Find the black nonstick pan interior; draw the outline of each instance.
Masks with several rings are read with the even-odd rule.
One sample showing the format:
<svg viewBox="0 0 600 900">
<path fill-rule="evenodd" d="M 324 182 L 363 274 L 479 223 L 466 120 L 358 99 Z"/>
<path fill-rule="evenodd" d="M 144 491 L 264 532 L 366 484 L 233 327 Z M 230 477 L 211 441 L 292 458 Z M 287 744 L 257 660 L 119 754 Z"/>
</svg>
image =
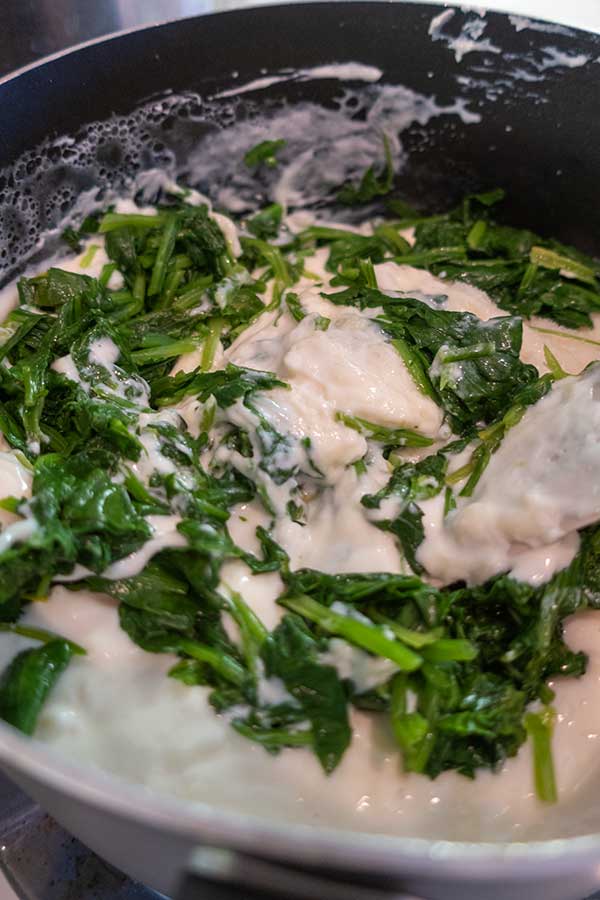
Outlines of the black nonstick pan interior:
<svg viewBox="0 0 600 900">
<path fill-rule="evenodd" d="M 187 155 L 209 131 L 199 100 L 268 74 L 337 62 L 356 61 L 382 69 L 381 83 L 402 84 L 444 106 L 462 105 L 469 115 L 442 114 L 423 125 L 412 123 L 400 137 L 407 157 L 398 178 L 398 194 L 426 210 L 448 207 L 468 191 L 499 186 L 508 190 L 501 214 L 508 220 L 556 236 L 587 251 L 600 252 L 600 36 L 555 26 L 541 26 L 502 14 L 453 11 L 428 5 L 354 2 L 268 7 L 178 21 L 88 46 L 38 66 L 0 84 L 1 121 L 0 132 L 0 279 L 5 281 L 19 259 L 31 251 L 41 232 L 57 225 L 80 192 L 98 184 L 111 185 L 149 165 L 161 164 L 173 151 L 181 168 Z M 211 117 L 226 126 L 235 118 L 257 115 L 272 106 L 310 101 L 333 107 L 340 94 L 340 83 L 331 78 L 284 81 L 239 97 L 236 102 L 213 103 Z M 146 113 L 136 121 L 129 119 L 127 141 L 117 128 L 106 128 L 101 137 L 85 125 L 125 116 L 146 103 Z M 187 107 L 173 112 L 164 103 L 149 114 L 148 99 L 185 94 Z M 468 37 L 483 30 L 483 34 L 471 45 Z"/>
</svg>

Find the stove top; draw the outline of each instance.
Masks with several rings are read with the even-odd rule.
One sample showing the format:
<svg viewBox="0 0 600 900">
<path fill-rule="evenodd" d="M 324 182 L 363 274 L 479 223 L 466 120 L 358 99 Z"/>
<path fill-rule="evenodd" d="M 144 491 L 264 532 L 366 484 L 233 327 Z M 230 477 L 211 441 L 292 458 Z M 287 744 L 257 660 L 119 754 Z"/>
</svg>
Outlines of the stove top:
<svg viewBox="0 0 600 900">
<path fill-rule="evenodd" d="M 93 900 L 165 900 L 163 896 L 131 880 L 98 857 L 63 829 L 5 777 L 0 773 L 0 900 Z"/>
</svg>

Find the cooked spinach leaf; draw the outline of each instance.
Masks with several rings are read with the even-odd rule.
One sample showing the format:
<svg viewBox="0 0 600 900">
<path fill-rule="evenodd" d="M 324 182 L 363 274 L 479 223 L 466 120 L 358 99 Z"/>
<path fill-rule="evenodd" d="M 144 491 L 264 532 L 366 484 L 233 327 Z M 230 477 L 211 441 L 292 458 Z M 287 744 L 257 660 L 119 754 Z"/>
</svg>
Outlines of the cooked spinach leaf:
<svg viewBox="0 0 600 900">
<path fill-rule="evenodd" d="M 380 196 L 388 194 L 392 189 L 394 177 L 394 173 L 390 142 L 388 136 L 383 134 L 383 145 L 385 162 L 383 171 L 377 176 L 374 165 L 370 166 L 364 173 L 358 185 L 347 184 L 342 187 L 337 195 L 338 201 L 346 205 L 356 205 L 365 204 Z"/>
<path fill-rule="evenodd" d="M 73 654 L 72 645 L 67 641 L 56 639 L 44 644 L 38 648 L 25 650 L 18 654 L 12 662 L 0 676 L 0 718 L 29 735 L 33 734 L 40 712 L 47 697 L 61 674 L 67 666 Z"/>
<path fill-rule="evenodd" d="M 265 670 L 267 675 L 281 678 L 289 692 L 299 705 L 303 714 L 311 725 L 312 744 L 324 770 L 328 773 L 336 768 L 351 740 L 351 731 L 348 718 L 346 697 L 340 680 L 334 668 L 318 662 L 318 644 L 302 620 L 296 616 L 286 615 L 271 635 L 267 638 L 264 649 Z"/>
<path fill-rule="evenodd" d="M 244 158 L 245 164 L 249 167 L 257 167 L 263 164 L 269 168 L 274 168 L 277 164 L 277 153 L 286 146 L 286 141 L 282 139 L 265 140 L 257 144 L 245 153 Z"/>
<path fill-rule="evenodd" d="M 273 203 L 266 207 L 247 221 L 247 230 L 255 237 L 264 240 L 276 237 L 279 231 L 281 225 L 283 210 L 280 204 Z"/>
</svg>

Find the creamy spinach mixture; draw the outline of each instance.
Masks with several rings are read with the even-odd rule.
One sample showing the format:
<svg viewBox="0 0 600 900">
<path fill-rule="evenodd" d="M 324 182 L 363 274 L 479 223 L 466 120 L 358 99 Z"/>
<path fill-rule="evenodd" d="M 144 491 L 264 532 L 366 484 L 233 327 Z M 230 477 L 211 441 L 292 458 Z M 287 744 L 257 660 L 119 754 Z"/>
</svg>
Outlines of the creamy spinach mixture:
<svg viewBox="0 0 600 900">
<path fill-rule="evenodd" d="M 570 247 L 496 222 L 502 191 L 470 196 L 449 213 L 424 217 L 396 198 L 390 165 L 340 189 L 337 206 L 366 206 L 361 226 L 334 225 L 305 210 L 289 215 L 276 203 L 239 222 L 215 213 L 203 197 L 164 179 L 152 207 L 125 200 L 64 233 L 71 252 L 47 269 L 5 289 L 0 337 L 0 503 L 3 525 L 0 537 L 0 717 L 22 730 L 134 778 L 163 766 L 163 775 L 147 781 L 204 800 L 194 756 L 220 756 L 225 741 L 258 759 L 264 784 L 282 757 L 311 753 L 324 773 L 334 773 L 359 747 L 373 770 L 377 747 L 394 779 L 435 779 L 448 770 L 473 778 L 484 769 L 497 771 L 529 741 L 533 764 L 530 782 L 541 802 L 557 800 L 552 740 L 562 680 L 582 677 L 588 657 L 564 641 L 564 619 L 600 604 L 600 365 L 593 314 L 600 309 L 599 264 Z M 249 167 L 276 166 L 283 142 L 269 140 L 245 154 Z M 175 787 L 164 773 L 187 771 Z"/>
</svg>

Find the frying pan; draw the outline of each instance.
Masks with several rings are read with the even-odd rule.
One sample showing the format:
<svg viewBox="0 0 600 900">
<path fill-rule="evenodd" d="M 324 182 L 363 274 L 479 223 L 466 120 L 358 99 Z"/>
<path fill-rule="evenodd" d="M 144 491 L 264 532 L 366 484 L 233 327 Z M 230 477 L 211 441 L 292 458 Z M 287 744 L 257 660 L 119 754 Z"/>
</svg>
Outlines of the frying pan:
<svg viewBox="0 0 600 900">
<path fill-rule="evenodd" d="M 0 81 L 0 280 L 6 281 L 29 260 L 52 245 L 52 235 L 83 191 L 117 188 L 142 169 L 167 163 L 185 171 L 186 159 L 209 135 L 247 119 L 307 101 L 334 110 L 346 86 L 316 67 L 351 61 L 381 70 L 381 83 L 400 84 L 438 104 L 436 116 L 411 120 L 401 134 L 403 161 L 398 183 L 404 197 L 426 211 L 449 206 L 467 192 L 499 185 L 509 190 L 502 214 L 513 224 L 527 226 L 591 252 L 600 253 L 600 37 L 590 34 L 499 14 L 485 14 L 415 4 L 344 2 L 259 8 L 184 20 L 110 37 L 46 60 Z M 505 844 L 470 844 L 352 833 L 281 823 L 246 816 L 162 797 L 58 757 L 52 750 L 0 724 L 0 765 L 62 824 L 102 856 L 132 876 L 164 892 L 176 893 L 196 847 L 195 869 L 212 887 L 201 895 L 220 898 L 223 882 L 237 882 L 239 898 L 264 896 L 268 883 L 278 896 L 418 897 L 449 900 L 509 900 L 527 895 L 531 900 L 576 900 L 600 887 L 600 834 L 585 834 L 564 840 Z M 258 78 L 260 86 L 239 92 Z M 335 879 L 354 887 L 335 888 Z"/>
</svg>

